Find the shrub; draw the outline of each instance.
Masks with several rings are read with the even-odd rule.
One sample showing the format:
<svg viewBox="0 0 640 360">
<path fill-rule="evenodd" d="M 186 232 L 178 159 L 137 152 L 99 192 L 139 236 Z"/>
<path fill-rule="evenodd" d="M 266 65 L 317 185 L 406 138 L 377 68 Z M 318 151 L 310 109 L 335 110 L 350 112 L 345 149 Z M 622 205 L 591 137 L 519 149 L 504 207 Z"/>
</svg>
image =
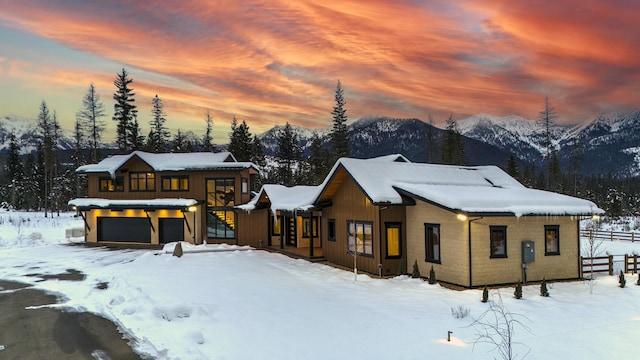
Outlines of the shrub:
<svg viewBox="0 0 640 360">
<path fill-rule="evenodd" d="M 430 268 L 428 283 L 430 284 L 434 284 L 436 283 L 436 279 L 435 272 L 433 266 L 431 266 L 431 270 Z"/>
<path fill-rule="evenodd" d="M 544 277 L 543 279 L 540 286 L 540 295 L 544 297 L 549 297 L 549 293 L 547 287 L 546 279 Z"/>
<path fill-rule="evenodd" d="M 638 275 L 638 279 L 636 283 L 636 285 L 640 286 L 640 272 Z"/>
<path fill-rule="evenodd" d="M 470 309 L 462 306 L 463 305 L 459 305 L 459 306 L 451 308 L 452 315 L 457 319 L 461 319 L 467 317 L 470 313 Z"/>
<path fill-rule="evenodd" d="M 619 276 L 619 285 L 622 289 L 623 288 L 626 286 L 626 280 L 623 272 L 621 269 Z"/>
<path fill-rule="evenodd" d="M 413 266 L 412 278 L 420 278 L 421 276 L 419 268 L 417 263 L 417 259 L 416 259 Z"/>
<path fill-rule="evenodd" d="M 519 281 L 515 286 L 514 297 L 517 299 L 521 299 L 522 297 L 522 285 Z"/>
<path fill-rule="evenodd" d="M 483 290 L 482 297 L 482 302 L 484 303 L 488 302 L 488 289 L 486 285 Z"/>
</svg>

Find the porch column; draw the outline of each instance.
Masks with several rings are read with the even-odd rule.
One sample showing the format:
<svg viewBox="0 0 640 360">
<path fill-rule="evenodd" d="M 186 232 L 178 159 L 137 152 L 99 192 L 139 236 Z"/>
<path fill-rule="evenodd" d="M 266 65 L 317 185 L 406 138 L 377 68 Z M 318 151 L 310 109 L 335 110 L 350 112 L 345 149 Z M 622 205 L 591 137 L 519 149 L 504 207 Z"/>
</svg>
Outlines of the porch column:
<svg viewBox="0 0 640 360">
<path fill-rule="evenodd" d="M 313 212 L 310 212 L 309 219 L 309 228 L 310 226 L 309 233 L 310 244 L 309 251 L 309 256 L 311 259 L 314 255 L 314 245 L 313 228 L 314 230 L 313 223 Z"/>
<path fill-rule="evenodd" d="M 278 218 L 280 222 L 280 249 L 283 250 L 284 248 L 284 234 L 286 226 L 285 225 L 285 220 L 284 216 L 280 217 L 282 216 L 278 215 Z"/>
</svg>

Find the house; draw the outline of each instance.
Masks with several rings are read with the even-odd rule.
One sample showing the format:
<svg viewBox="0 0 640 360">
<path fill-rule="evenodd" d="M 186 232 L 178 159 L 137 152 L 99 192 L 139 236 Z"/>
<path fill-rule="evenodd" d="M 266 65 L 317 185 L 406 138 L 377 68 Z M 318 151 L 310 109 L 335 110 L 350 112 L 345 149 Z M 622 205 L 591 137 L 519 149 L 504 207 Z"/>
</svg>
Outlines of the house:
<svg viewBox="0 0 640 360">
<path fill-rule="evenodd" d="M 477 287 L 487 285 L 510 284 L 520 281 L 579 279 L 579 218 L 604 213 L 590 201 L 555 193 L 527 188 L 495 166 L 457 166 L 413 163 L 398 155 L 365 160 L 346 158 L 339 159 L 322 184 L 316 187 L 298 187 L 288 188 L 265 185 L 257 196 L 248 203 L 240 206 L 239 221 L 254 224 L 249 231 L 238 231 L 238 244 L 264 246 L 314 257 L 320 256 L 335 265 L 357 268 L 372 274 L 391 275 L 405 273 L 416 263 L 425 276 L 433 266 L 438 280 L 465 287 Z"/>
<path fill-rule="evenodd" d="M 182 240 L 197 244 L 205 242 L 235 242 L 238 227 L 235 205 L 247 203 L 251 198 L 251 185 L 259 170 L 253 163 L 237 162 L 230 152 L 210 153 L 178 153 L 158 154 L 135 151 L 127 155 L 115 155 L 94 164 L 79 167 L 75 172 L 87 176 L 88 186 L 88 197 L 71 200 L 68 205 L 74 206 L 85 221 L 85 241 L 92 243 L 142 243 L 155 245 Z"/>
</svg>

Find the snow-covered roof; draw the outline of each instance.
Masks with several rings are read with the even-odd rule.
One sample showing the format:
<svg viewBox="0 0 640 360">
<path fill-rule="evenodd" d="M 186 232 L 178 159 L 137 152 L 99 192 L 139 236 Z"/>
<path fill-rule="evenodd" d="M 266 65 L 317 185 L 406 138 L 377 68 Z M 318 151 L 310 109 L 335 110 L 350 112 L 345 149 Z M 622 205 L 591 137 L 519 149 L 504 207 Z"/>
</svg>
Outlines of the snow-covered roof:
<svg viewBox="0 0 640 360">
<path fill-rule="evenodd" d="M 512 213 L 518 216 L 527 214 L 548 215 L 579 215 L 604 213 L 593 202 L 560 194 L 527 188 L 496 166 L 460 166 L 388 161 L 341 158 L 334 166 L 322 185 L 315 204 L 331 198 L 329 183 L 342 168 L 356 182 L 372 202 L 378 204 L 403 204 L 402 196 L 406 195 L 439 205 L 452 210 L 473 213 Z"/>
<path fill-rule="evenodd" d="M 279 210 L 288 211 L 300 210 L 304 211 L 308 210 L 314 206 L 314 202 L 320 188 L 317 186 L 302 186 L 302 185 L 291 187 L 273 184 L 265 184 L 259 193 L 251 201 L 246 204 L 237 206 L 237 208 L 248 211 L 255 209 L 260 199 L 265 198 L 270 202 L 270 210 L 275 211 Z"/>
<path fill-rule="evenodd" d="M 258 169 L 255 164 L 248 162 L 237 162 L 234 156 L 229 152 L 221 152 L 217 153 L 207 152 L 183 153 L 149 153 L 141 151 L 135 151 L 126 155 L 114 155 L 104 159 L 97 164 L 93 164 L 81 166 L 75 171 L 78 173 L 108 173 L 114 176 L 115 172 L 132 158 L 137 157 L 149 165 L 155 171 L 170 171 L 203 170 L 242 169 L 252 167 Z"/>
<path fill-rule="evenodd" d="M 76 198 L 68 202 L 68 206 L 75 206 L 79 208 L 125 208 L 123 207 L 134 208 L 184 208 L 195 205 L 199 202 L 193 199 L 175 198 L 164 198 L 140 200 L 118 200 L 98 198 Z"/>
</svg>

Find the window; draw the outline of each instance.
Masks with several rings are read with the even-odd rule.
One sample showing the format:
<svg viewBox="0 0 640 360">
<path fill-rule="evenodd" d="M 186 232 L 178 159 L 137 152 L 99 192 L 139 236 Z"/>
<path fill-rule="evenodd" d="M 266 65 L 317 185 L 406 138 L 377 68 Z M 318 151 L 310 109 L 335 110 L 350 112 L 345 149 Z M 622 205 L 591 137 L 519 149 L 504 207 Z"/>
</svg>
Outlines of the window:
<svg viewBox="0 0 640 360">
<path fill-rule="evenodd" d="M 560 255 L 559 244 L 559 225 L 545 225 L 545 255 Z"/>
<path fill-rule="evenodd" d="M 162 191 L 189 191 L 189 176 L 167 176 L 162 178 Z"/>
<path fill-rule="evenodd" d="M 207 216 L 207 234 L 208 238 L 227 239 L 235 239 L 235 213 L 232 211 L 208 211 Z"/>
<path fill-rule="evenodd" d="M 401 223 L 385 223 L 386 233 L 386 258 L 397 258 L 401 257 Z"/>
<path fill-rule="evenodd" d="M 249 191 L 249 179 L 247 178 L 242 178 L 241 181 L 241 188 L 242 194 L 247 194 Z"/>
<path fill-rule="evenodd" d="M 130 191 L 155 191 L 155 173 L 143 173 L 131 172 L 130 175 Z"/>
<path fill-rule="evenodd" d="M 311 219 L 304 217 L 303 218 L 302 223 L 303 235 L 302 233 L 303 238 L 309 238 L 311 229 L 310 222 L 312 225 L 313 235 L 314 239 L 318 237 L 318 222 L 317 224 L 318 218 L 316 217 L 312 217 L 312 222 L 308 221 Z"/>
<path fill-rule="evenodd" d="M 336 241 L 336 234 L 335 219 L 328 219 L 327 222 L 327 236 L 329 241 Z"/>
<path fill-rule="evenodd" d="M 226 178 L 222 179 L 207 179 L 207 203 L 209 207 L 218 207 L 235 206 L 235 183 L 233 178 Z"/>
<path fill-rule="evenodd" d="M 114 179 L 110 178 L 99 178 L 99 192 L 120 192 L 124 191 L 124 177 L 120 176 Z"/>
<path fill-rule="evenodd" d="M 425 223 L 425 262 L 441 263 L 440 250 L 440 224 L 429 224 Z"/>
<path fill-rule="evenodd" d="M 506 226 L 490 226 L 490 258 L 507 258 L 507 230 Z"/>
<path fill-rule="evenodd" d="M 281 234 L 281 228 L 282 218 L 280 217 L 272 217 L 272 235 L 276 236 Z"/>
<path fill-rule="evenodd" d="M 356 252 L 356 254 L 373 257 L 373 236 L 372 231 L 373 227 L 371 222 L 355 221 L 347 221 L 348 237 L 348 251 L 352 253 Z"/>
</svg>

